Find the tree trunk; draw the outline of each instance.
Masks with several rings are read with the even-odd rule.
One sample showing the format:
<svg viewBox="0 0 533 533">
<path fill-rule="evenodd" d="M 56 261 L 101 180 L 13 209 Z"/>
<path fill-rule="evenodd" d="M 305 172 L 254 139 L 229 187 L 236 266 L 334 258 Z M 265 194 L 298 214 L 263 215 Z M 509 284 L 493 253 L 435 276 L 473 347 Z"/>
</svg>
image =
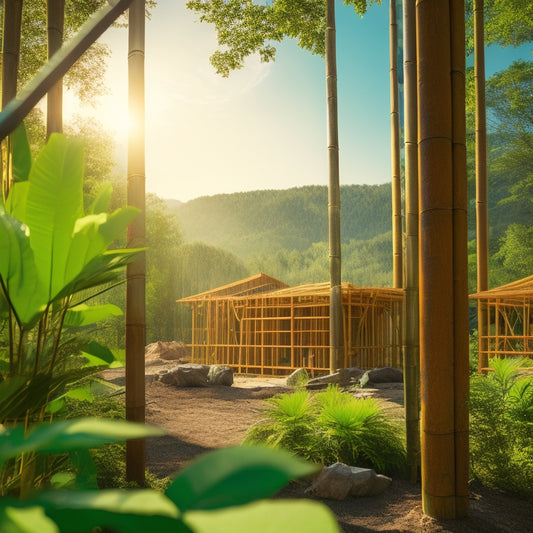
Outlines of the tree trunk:
<svg viewBox="0 0 533 533">
<path fill-rule="evenodd" d="M 474 67 L 475 87 L 475 117 L 476 139 L 475 143 L 476 167 L 476 230 L 477 252 L 477 292 L 488 290 L 488 202 L 486 140 L 485 74 L 484 43 L 484 0 L 474 0 L 474 45 L 475 63 Z M 478 306 L 479 361 L 478 366 L 479 372 L 483 368 L 488 367 L 487 342 L 484 336 L 486 332 L 486 315 L 483 302 L 479 298 Z"/>
<path fill-rule="evenodd" d="M 393 256 L 393 287 L 399 288 L 403 286 L 402 263 L 402 228 L 400 150 L 400 131 L 398 77 L 397 61 L 398 47 L 398 28 L 397 23 L 396 0 L 390 0 L 389 9 L 390 22 L 389 26 L 390 54 L 390 91 L 391 149 L 392 183 L 392 234 Z"/>
<path fill-rule="evenodd" d="M 145 33 L 145 0 L 133 0 L 129 10 L 129 51 L 128 55 L 130 127 L 128 149 L 128 177 L 127 190 L 128 204 L 140 209 L 141 213 L 131 224 L 128 231 L 128 247 L 145 247 L 145 139 L 144 68 Z M 127 420 L 144 423 L 145 419 L 145 362 L 144 358 L 146 330 L 145 299 L 146 257 L 142 252 L 127 268 L 126 333 L 126 416 Z M 145 479 L 145 440 L 135 440 L 127 442 L 126 473 L 127 481 L 134 481 L 143 487 Z"/>
<path fill-rule="evenodd" d="M 326 33 L 325 49 L 327 105 L 329 178 L 328 201 L 329 241 L 330 289 L 330 373 L 334 372 L 343 365 L 344 360 L 343 347 L 343 319 L 341 281 L 341 253 L 340 230 L 340 200 L 339 167 L 338 121 L 337 102 L 336 36 L 335 21 L 335 9 L 334 0 L 327 0 Z"/>
<path fill-rule="evenodd" d="M 64 4 L 65 0 L 47 0 L 48 41 L 48 56 L 49 60 L 53 56 L 55 52 L 61 48 L 63 40 L 64 20 Z M 47 138 L 54 132 L 62 132 L 63 124 L 62 107 L 63 109 L 63 87 L 62 78 L 54 84 L 47 95 Z"/>
<path fill-rule="evenodd" d="M 425 513 L 438 519 L 457 518 L 468 515 L 468 386 L 469 382 L 468 347 L 467 203 L 465 105 L 464 0 L 417 0 L 417 51 L 420 191 L 420 329 L 422 424 L 422 446 L 421 451 L 423 508 Z"/>
<path fill-rule="evenodd" d="M 406 217 L 405 280 L 404 347 L 403 367 L 404 373 L 404 400 L 406 420 L 406 437 L 407 463 L 410 481 L 416 484 L 420 457 L 420 433 L 419 429 L 420 413 L 419 382 L 420 377 L 419 344 L 419 337 L 418 232 L 418 165 L 417 142 L 417 91 L 416 68 L 416 31 L 415 0 L 404 0 L 403 5 L 404 78 L 405 154 L 405 173 L 406 189 L 405 193 Z"/>
</svg>

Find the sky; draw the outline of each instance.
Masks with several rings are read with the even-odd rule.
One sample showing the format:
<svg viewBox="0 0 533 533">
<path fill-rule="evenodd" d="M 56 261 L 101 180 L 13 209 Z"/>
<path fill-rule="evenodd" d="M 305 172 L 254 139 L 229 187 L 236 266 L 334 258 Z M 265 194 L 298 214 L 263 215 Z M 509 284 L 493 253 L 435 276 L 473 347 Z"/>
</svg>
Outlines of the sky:
<svg viewBox="0 0 533 533">
<path fill-rule="evenodd" d="M 212 25 L 198 22 L 196 13 L 186 9 L 184 0 L 159 0 L 146 27 L 145 75 L 146 81 L 146 190 L 163 198 L 187 201 L 201 196 L 262 189 L 283 189 L 308 185 L 327 185 L 325 70 L 324 59 L 299 49 L 294 40 L 279 44 L 275 63 L 261 63 L 256 57 L 249 58 L 244 68 L 224 78 L 216 74 L 208 59 L 216 47 L 216 34 Z M 390 126 L 388 32 L 388 2 L 370 7 L 363 19 L 337 1 L 337 49 L 340 169 L 340 184 L 378 184 L 390 181 Z M 94 117 L 116 136 L 119 168 L 125 169 L 127 126 L 127 29 L 109 29 L 102 38 L 112 50 L 106 75 L 107 94 L 99 99 L 94 108 L 84 108 L 72 99 L 66 99 L 65 115 L 76 112 Z M 486 52 L 487 76 L 517 57 L 528 55 L 528 51 L 490 47 Z"/>
</svg>

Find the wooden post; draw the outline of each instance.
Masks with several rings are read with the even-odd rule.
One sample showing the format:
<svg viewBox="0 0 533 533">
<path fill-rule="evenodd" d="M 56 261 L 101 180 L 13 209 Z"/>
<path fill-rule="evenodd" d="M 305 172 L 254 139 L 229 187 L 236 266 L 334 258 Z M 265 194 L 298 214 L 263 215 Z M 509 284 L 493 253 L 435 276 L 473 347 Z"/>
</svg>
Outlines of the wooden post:
<svg viewBox="0 0 533 533">
<path fill-rule="evenodd" d="M 421 354 L 422 446 L 421 451 L 423 508 L 425 513 L 438 519 L 458 518 L 468 515 L 468 311 L 467 288 L 466 163 L 464 93 L 464 0 L 416 0 L 417 46 L 420 201 L 420 350 Z"/>
<path fill-rule="evenodd" d="M 393 257 L 393 288 L 399 288 L 403 287 L 402 262 L 402 228 L 400 150 L 400 129 L 397 54 L 398 54 L 398 28 L 397 23 L 396 0 L 390 0 L 389 7 L 390 70 L 390 110 L 391 132 L 392 202 L 392 235 Z"/>
<path fill-rule="evenodd" d="M 329 236 L 330 293 L 330 372 L 334 373 L 340 366 L 343 359 L 343 316 L 341 286 L 341 252 L 340 229 L 340 200 L 339 167 L 338 118 L 337 105 L 336 37 L 334 0 L 327 0 L 326 33 L 325 49 L 326 63 L 327 117 L 328 127 L 328 151 L 329 173 L 328 204 Z"/>
<path fill-rule="evenodd" d="M 65 0 L 47 0 L 48 45 L 48 57 L 49 59 L 61 48 L 63 40 L 64 22 L 64 4 Z M 62 133 L 63 125 L 63 86 L 62 79 L 59 79 L 49 91 L 47 95 L 47 138 L 54 132 Z"/>
<path fill-rule="evenodd" d="M 404 260 L 405 264 L 404 349 L 403 358 L 404 386 L 404 401 L 406 420 L 406 438 L 407 464 L 410 482 L 417 483 L 420 458 L 420 407 L 419 384 L 420 377 L 419 340 L 418 225 L 418 180 L 417 125 L 416 19 L 415 0 L 403 0 L 404 103 L 405 172 L 406 247 Z"/>
<path fill-rule="evenodd" d="M 130 128 L 128 147 L 128 179 L 127 188 L 128 204 L 141 209 L 141 213 L 130 225 L 128 233 L 128 247 L 145 246 L 145 143 L 144 124 L 145 120 L 144 99 L 145 0 L 133 0 L 129 10 L 129 49 L 128 56 Z M 144 358 L 146 321 L 145 316 L 145 289 L 146 267 L 145 253 L 141 253 L 127 268 L 126 342 L 126 418 L 131 421 L 145 423 L 145 362 Z M 143 487 L 145 480 L 145 440 L 127 441 L 126 473 L 128 481 L 134 481 Z"/>
<path fill-rule="evenodd" d="M 488 291 L 488 186 L 486 144 L 486 116 L 485 93 L 485 67 L 484 44 L 484 0 L 474 0 L 474 55 L 475 59 L 474 66 L 475 92 L 475 126 L 476 134 L 475 147 L 476 169 L 476 233 L 477 255 L 477 292 Z M 488 359 L 484 334 L 486 327 L 483 300 L 478 298 L 478 329 L 479 355 L 478 370 L 488 367 Z"/>
<path fill-rule="evenodd" d="M 16 96 L 18 71 L 20 51 L 20 41 L 23 0 L 12 0 L 4 3 L 3 35 L 2 50 L 2 109 L 6 107 L 7 103 Z"/>
</svg>

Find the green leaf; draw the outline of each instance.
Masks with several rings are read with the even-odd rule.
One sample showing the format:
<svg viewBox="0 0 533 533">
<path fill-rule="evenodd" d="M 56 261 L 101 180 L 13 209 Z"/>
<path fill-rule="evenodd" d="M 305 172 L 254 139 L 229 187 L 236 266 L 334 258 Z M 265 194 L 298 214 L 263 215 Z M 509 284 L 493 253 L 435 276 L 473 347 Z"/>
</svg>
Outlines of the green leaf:
<svg viewBox="0 0 533 533">
<path fill-rule="evenodd" d="M 10 190 L 8 198 L 6 202 L 6 211 L 19 221 L 25 220 L 25 216 L 28 192 L 30 185 L 28 180 L 27 181 L 14 183 Z"/>
<path fill-rule="evenodd" d="M 93 341 L 88 345 L 83 348 L 82 354 L 84 358 L 86 358 L 88 362 L 83 367 L 100 366 L 107 366 L 111 368 L 119 368 L 124 366 L 125 362 L 125 351 L 117 349 L 113 350 L 104 347 Z"/>
<path fill-rule="evenodd" d="M 91 390 L 91 385 L 88 383 L 81 386 L 72 388 L 73 389 L 68 390 L 65 396 L 76 400 L 92 402 L 94 401 L 94 396 Z"/>
<path fill-rule="evenodd" d="M 29 145 L 24 123 L 20 123 L 12 133 L 13 153 L 13 181 L 15 182 L 26 181 L 31 170 L 32 162 L 31 150 Z"/>
<path fill-rule="evenodd" d="M 102 188 L 93 202 L 89 207 L 86 214 L 96 214 L 106 212 L 109 208 L 112 192 L 112 188 L 111 184 L 107 183 Z"/>
<path fill-rule="evenodd" d="M 317 471 L 317 466 L 305 462 L 281 450 L 274 450 L 260 447 L 242 446 L 214 451 L 200 458 L 179 474 L 165 493 L 177 506 L 183 512 L 193 509 L 214 509 L 244 504 L 262 498 L 270 497 L 287 484 L 290 480 L 311 474 Z"/>
<path fill-rule="evenodd" d="M 185 522 L 197 533 L 247 533 L 251 532 L 258 533 L 337 533 L 341 531 L 332 512 L 324 505 L 317 502 L 297 500 L 293 501 L 263 501 L 243 506 L 207 512 L 203 511 L 191 511 L 186 513 L 184 517 Z"/>
<path fill-rule="evenodd" d="M 163 435 L 164 431 L 157 427 L 117 420 L 111 420 L 91 418 L 81 418 L 38 425 L 25 436 L 23 425 L 3 429 L 0 433 L 0 461 L 4 461 L 21 453 L 31 451 L 49 453 L 62 453 L 67 451 L 92 448 L 108 443 Z"/>
<path fill-rule="evenodd" d="M 80 304 L 68 310 L 65 316 L 64 325 L 71 327 L 80 327 L 89 325 L 113 316 L 121 316 L 123 313 L 121 309 L 115 305 L 111 304 L 107 304 L 90 306 L 86 304 Z"/>
<path fill-rule="evenodd" d="M 75 488 L 76 475 L 72 472 L 59 472 L 55 474 L 50 478 L 50 484 L 52 488 L 56 489 L 71 488 Z"/>
<path fill-rule="evenodd" d="M 64 286 L 66 269 L 72 236 L 76 220 L 83 215 L 83 175 L 84 163 L 82 143 L 78 141 L 70 140 L 60 134 L 52 134 L 48 142 L 40 152 L 33 165 L 29 176 L 30 188 L 28 192 L 25 220 L 21 220 L 30 228 L 30 240 L 39 274 L 40 280 L 47 289 L 49 302 Z"/>
<path fill-rule="evenodd" d="M 47 299 L 43 285 L 39 282 L 37 269 L 33 252 L 30 246 L 30 239 L 27 234 L 25 226 L 6 212 L 0 206 L 0 251 L 0 276 L 7 291 L 7 296 L 15 314 L 22 325 L 31 326 L 37 322 L 46 308 Z"/>
<path fill-rule="evenodd" d="M 3 533 L 59 533 L 59 528 L 51 519 L 46 516 L 42 507 L 34 506 L 19 507 L 7 505 L 0 500 L 0 531 Z"/>
<path fill-rule="evenodd" d="M 101 491 L 50 491 L 42 494 L 33 501 L 44 507 L 47 513 L 59 526 L 62 533 L 79 532 L 81 523 L 84 531 L 90 531 L 96 527 L 105 527 L 110 528 L 119 533 L 137 533 L 143 531 L 151 531 L 159 533 L 191 533 L 191 530 L 179 519 L 179 511 L 173 503 L 163 495 L 153 490 L 103 490 Z"/>
</svg>

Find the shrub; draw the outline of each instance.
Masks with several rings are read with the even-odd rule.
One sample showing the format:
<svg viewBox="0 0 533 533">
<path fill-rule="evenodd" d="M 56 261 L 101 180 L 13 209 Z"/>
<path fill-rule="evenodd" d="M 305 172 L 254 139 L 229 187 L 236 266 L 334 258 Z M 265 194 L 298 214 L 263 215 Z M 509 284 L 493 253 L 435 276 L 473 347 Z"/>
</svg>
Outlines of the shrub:
<svg viewBox="0 0 533 533">
<path fill-rule="evenodd" d="M 395 424 L 386 419 L 376 401 L 372 399 L 357 399 L 349 393 L 340 391 L 337 386 L 329 386 L 327 390 L 313 396 L 307 391 L 280 394 L 266 401 L 270 404 L 266 411 L 267 418 L 251 427 L 245 439 L 245 443 L 256 443 L 263 442 L 270 446 L 283 448 L 306 459 L 324 464 L 330 464 L 337 461 L 356 466 L 373 468 L 382 473 L 400 470 L 404 464 L 405 456 L 404 444 L 400 436 L 401 432 Z"/>
<path fill-rule="evenodd" d="M 470 406 L 470 450 L 472 475 L 484 484 L 497 489 L 526 497 L 533 497 L 533 377 L 520 377 L 519 369 L 526 364 L 522 359 L 505 359 L 493 358 L 488 365 L 494 370 L 485 376 L 473 376 L 471 383 Z"/>
</svg>

